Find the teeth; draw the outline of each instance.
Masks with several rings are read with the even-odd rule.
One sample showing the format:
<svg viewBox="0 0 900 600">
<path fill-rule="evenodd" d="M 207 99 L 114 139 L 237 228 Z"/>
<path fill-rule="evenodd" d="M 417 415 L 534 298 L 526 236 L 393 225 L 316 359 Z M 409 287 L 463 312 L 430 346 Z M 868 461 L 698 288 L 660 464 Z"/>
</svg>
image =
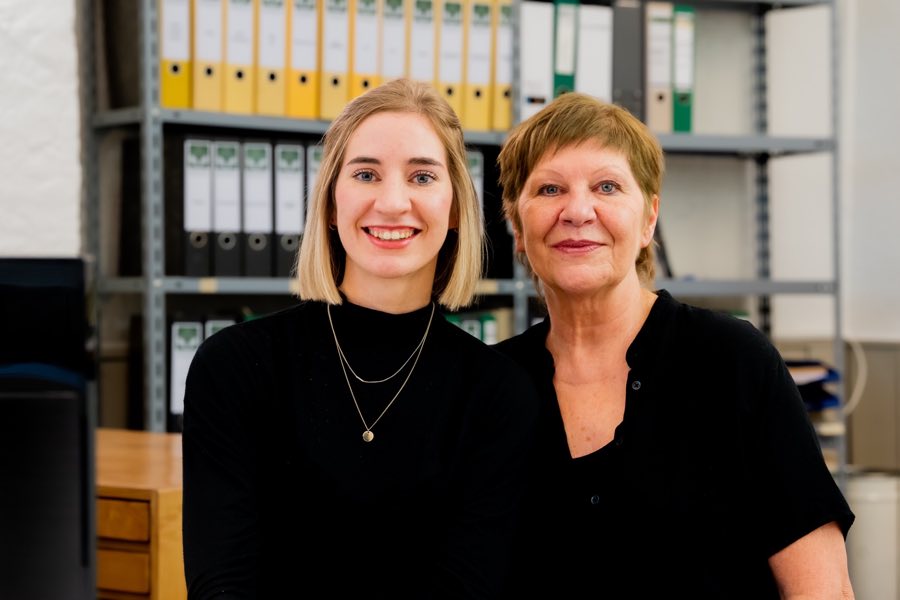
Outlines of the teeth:
<svg viewBox="0 0 900 600">
<path fill-rule="evenodd" d="M 389 241 L 407 239 L 413 235 L 413 230 L 409 229 L 405 230 L 382 230 L 371 228 L 367 231 L 375 237 L 381 240 Z"/>
</svg>

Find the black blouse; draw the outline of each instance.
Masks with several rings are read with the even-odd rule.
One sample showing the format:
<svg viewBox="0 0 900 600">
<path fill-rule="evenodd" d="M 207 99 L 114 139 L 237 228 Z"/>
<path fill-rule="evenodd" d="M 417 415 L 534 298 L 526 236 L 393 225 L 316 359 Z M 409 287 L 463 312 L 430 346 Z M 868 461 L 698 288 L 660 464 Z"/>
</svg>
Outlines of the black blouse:
<svg viewBox="0 0 900 600">
<path fill-rule="evenodd" d="M 397 598 L 495 598 L 508 565 L 513 522 L 524 485 L 524 460 L 532 439 L 538 403 L 529 379 L 513 361 L 454 326 L 437 310 L 420 358 L 405 388 L 373 429 L 374 441 L 362 441 L 364 428 L 342 372 L 324 303 L 308 302 L 273 315 L 225 329 L 202 344 L 191 367 L 186 386 L 184 430 L 184 541 L 186 574 L 191 598 L 273 598 L 336 597 Z M 431 306 L 407 314 L 392 315 L 345 303 L 331 308 L 335 331 L 351 366 L 364 379 L 386 378 L 405 361 L 422 338 L 431 313 Z M 415 359 L 399 375 L 382 384 L 363 384 L 350 377 L 360 410 L 370 426 L 400 387 Z"/>
<path fill-rule="evenodd" d="M 581 598 L 587 589 L 600 598 L 779 598 L 767 560 L 770 556 L 823 524 L 836 520 L 846 535 L 854 517 L 826 466 L 796 386 L 775 347 L 748 322 L 680 303 L 661 290 L 647 319 L 627 352 L 626 410 L 612 442 L 589 456 L 571 458 L 553 384 L 554 364 L 546 345 L 550 319 L 497 346 L 531 372 L 541 398 L 540 432 L 533 467 L 534 475 L 517 544 L 517 557 L 510 583 L 509 598 L 527 591 L 559 598 Z"/>
</svg>

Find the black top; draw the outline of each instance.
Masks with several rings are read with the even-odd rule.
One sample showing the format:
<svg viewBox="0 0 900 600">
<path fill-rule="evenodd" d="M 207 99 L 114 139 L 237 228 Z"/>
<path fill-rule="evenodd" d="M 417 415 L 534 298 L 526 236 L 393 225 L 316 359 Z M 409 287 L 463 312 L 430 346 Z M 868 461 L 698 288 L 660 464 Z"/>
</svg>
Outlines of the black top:
<svg viewBox="0 0 900 600">
<path fill-rule="evenodd" d="M 523 490 L 525 458 L 532 441 L 538 403 L 528 378 L 513 361 L 453 325 L 437 309 L 421 357 L 406 387 L 373 429 L 374 441 L 362 441 L 363 426 L 345 381 L 323 303 L 308 302 L 267 317 L 230 327 L 209 338 L 198 350 L 187 379 L 184 426 L 184 543 L 186 575 L 191 598 L 284 598 L 323 597 L 396 598 L 494 598 L 507 569 L 514 514 Z M 431 307 L 396 316 L 346 304 L 332 307 L 335 330 L 350 364 L 363 379 L 377 379 L 390 375 L 405 361 L 424 335 Z M 351 378 L 362 413 L 371 425 L 399 388 L 408 369 L 384 384 L 364 385 Z"/>
<path fill-rule="evenodd" d="M 527 369 L 537 384 L 542 406 L 533 485 L 528 495 L 511 582 L 510 598 L 526 591 L 558 598 L 581 598 L 588 589 L 601 598 L 744 598 L 756 600 L 779 597 L 766 559 L 819 526 L 836 520 L 846 535 L 854 517 L 824 462 L 817 439 L 794 383 L 774 345 L 750 324 L 733 317 L 679 303 L 661 290 L 646 321 L 627 351 L 628 374 L 625 413 L 612 442 L 587 457 L 571 458 L 553 384 L 554 364 L 545 342 L 550 326 L 548 319 L 498 346 Z"/>
</svg>

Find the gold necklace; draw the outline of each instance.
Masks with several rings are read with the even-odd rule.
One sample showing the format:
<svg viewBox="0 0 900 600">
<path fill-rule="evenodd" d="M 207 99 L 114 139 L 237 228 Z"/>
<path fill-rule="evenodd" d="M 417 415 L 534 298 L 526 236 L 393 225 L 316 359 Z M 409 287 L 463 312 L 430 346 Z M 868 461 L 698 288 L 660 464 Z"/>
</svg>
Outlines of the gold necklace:
<svg viewBox="0 0 900 600">
<path fill-rule="evenodd" d="M 403 363 L 393 374 L 383 379 L 369 380 L 364 379 L 357 374 L 353 369 L 339 344 L 335 334 L 335 340 L 338 352 L 343 362 L 357 381 L 367 384 L 375 384 L 387 382 L 392 379 L 400 373 L 414 357 L 424 344 L 427 336 L 427 328 L 426 333 L 407 359 Z M 329 322 L 334 334 L 334 328 L 329 304 L 327 307 Z M 434 303 L 432 303 L 432 318 L 434 311 Z"/>
<path fill-rule="evenodd" d="M 329 303 L 326 308 L 330 327 L 333 335 L 341 366 L 350 394 L 364 428 L 362 438 L 364 442 L 371 442 L 375 438 L 372 430 L 399 396 L 409 380 L 419 360 L 432 323 L 436 305 L 432 302 L 432 311 L 423 337 L 412 354 L 394 374 L 387 378 L 379 381 L 365 381 L 358 377 L 350 365 L 339 343 L 333 323 Z M 389 380 L 398 374 L 414 355 L 415 359 L 405 379 L 396 393 L 371 425 L 367 424 L 355 395 L 347 372 L 348 368 L 361 381 L 365 383 L 375 383 Z"/>
</svg>

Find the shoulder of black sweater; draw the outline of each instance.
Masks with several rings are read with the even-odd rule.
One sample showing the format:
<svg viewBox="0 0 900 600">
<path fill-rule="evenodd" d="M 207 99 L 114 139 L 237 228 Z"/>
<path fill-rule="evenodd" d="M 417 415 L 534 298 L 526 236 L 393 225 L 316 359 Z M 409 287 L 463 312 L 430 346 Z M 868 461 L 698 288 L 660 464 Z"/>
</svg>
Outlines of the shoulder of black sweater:
<svg viewBox="0 0 900 600">
<path fill-rule="evenodd" d="M 496 346 L 490 346 L 453 324 L 443 319 L 441 330 L 448 346 L 447 351 L 457 357 L 460 362 L 468 368 L 478 371 L 487 371 L 499 375 L 507 370 L 517 378 L 524 372 L 518 364 L 505 353 L 500 351 Z"/>
<path fill-rule="evenodd" d="M 203 361 L 217 362 L 221 360 L 258 357 L 269 354 L 278 341 L 298 332 L 308 332 L 312 323 L 318 316 L 317 308 L 321 303 L 302 301 L 294 305 L 266 315 L 246 321 L 236 323 L 221 330 L 205 340 L 197 351 L 197 358 Z"/>
<path fill-rule="evenodd" d="M 708 352 L 720 356 L 724 354 L 739 356 L 765 355 L 770 356 L 777 355 L 778 351 L 767 336 L 750 322 L 723 311 L 699 307 L 673 299 L 666 291 L 658 292 L 659 311 L 668 314 L 668 327 L 676 342 L 690 340 L 692 346 L 700 352 Z"/>
<path fill-rule="evenodd" d="M 549 317 L 533 325 L 521 333 L 504 340 L 493 346 L 497 351 L 509 357 L 525 368 L 530 369 L 539 355 L 543 352 L 549 327 Z"/>
</svg>

